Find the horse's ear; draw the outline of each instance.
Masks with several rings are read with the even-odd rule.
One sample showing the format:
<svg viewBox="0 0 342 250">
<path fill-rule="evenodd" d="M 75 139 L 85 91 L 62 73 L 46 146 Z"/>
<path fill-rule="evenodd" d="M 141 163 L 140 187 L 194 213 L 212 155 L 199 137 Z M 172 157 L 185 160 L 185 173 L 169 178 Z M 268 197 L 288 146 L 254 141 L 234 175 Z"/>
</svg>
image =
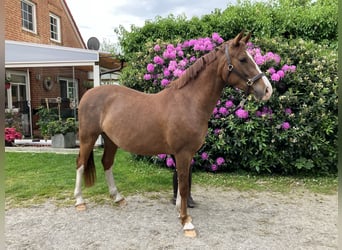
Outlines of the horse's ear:
<svg viewBox="0 0 342 250">
<path fill-rule="evenodd" d="M 241 31 L 233 40 L 233 45 L 238 46 L 241 39 L 242 39 L 244 32 L 245 31 Z"/>
<path fill-rule="evenodd" d="M 246 44 L 249 40 L 251 37 L 252 33 L 250 31 L 247 36 L 244 37 L 240 40 L 242 41 Z"/>
</svg>

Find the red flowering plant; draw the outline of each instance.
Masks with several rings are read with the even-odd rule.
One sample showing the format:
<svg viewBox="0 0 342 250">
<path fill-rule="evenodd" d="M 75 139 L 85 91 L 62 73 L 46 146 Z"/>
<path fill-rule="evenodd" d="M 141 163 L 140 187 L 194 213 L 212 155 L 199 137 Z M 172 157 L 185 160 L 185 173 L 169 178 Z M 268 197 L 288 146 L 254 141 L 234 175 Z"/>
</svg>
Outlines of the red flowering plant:
<svg viewBox="0 0 342 250">
<path fill-rule="evenodd" d="M 17 128 L 10 127 L 6 127 L 5 130 L 5 146 L 14 146 L 14 143 L 15 139 L 20 139 L 22 138 L 22 134 L 15 129 Z"/>
</svg>

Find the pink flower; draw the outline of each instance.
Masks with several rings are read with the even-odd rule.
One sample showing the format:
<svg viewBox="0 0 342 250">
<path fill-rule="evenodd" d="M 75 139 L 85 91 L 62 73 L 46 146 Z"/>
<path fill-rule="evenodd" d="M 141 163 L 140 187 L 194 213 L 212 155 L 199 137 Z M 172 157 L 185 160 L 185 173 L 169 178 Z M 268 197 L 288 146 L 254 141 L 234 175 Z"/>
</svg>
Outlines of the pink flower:
<svg viewBox="0 0 342 250">
<path fill-rule="evenodd" d="M 177 54 L 179 57 L 183 57 L 184 56 L 184 52 L 182 51 L 178 51 Z"/>
<path fill-rule="evenodd" d="M 160 65 L 164 64 L 164 60 L 159 56 L 155 56 L 153 60 L 154 62 L 155 63 Z"/>
<path fill-rule="evenodd" d="M 164 87 L 168 85 L 170 82 L 168 79 L 162 79 L 161 81 L 161 85 Z"/>
<path fill-rule="evenodd" d="M 183 70 L 176 68 L 178 69 L 175 69 L 173 74 L 174 74 L 175 77 L 179 77 L 183 74 Z"/>
<path fill-rule="evenodd" d="M 192 56 L 190 59 L 190 63 L 194 62 L 198 59 L 194 56 Z"/>
<path fill-rule="evenodd" d="M 151 73 L 152 72 L 154 71 L 154 65 L 151 63 L 150 62 L 147 66 L 147 71 Z"/>
<path fill-rule="evenodd" d="M 227 115 L 228 114 L 228 110 L 224 107 L 220 107 L 219 109 L 219 113 L 223 115 Z"/>
<path fill-rule="evenodd" d="M 241 109 L 238 109 L 235 113 L 236 116 L 242 119 L 244 119 L 248 118 L 248 111 L 240 108 Z"/>
<path fill-rule="evenodd" d="M 217 114 L 218 112 L 218 108 L 216 106 L 213 111 L 213 114 Z"/>
<path fill-rule="evenodd" d="M 154 51 L 158 52 L 159 50 L 160 52 L 160 46 L 158 44 L 154 46 Z"/>
<path fill-rule="evenodd" d="M 212 35 L 212 39 L 218 43 L 219 44 L 220 44 L 224 41 L 223 40 L 218 33 L 213 33 Z"/>
<path fill-rule="evenodd" d="M 215 129 L 214 132 L 215 136 L 216 135 L 220 134 L 221 130 L 222 129 Z"/>
<path fill-rule="evenodd" d="M 290 108 L 286 108 L 285 110 L 285 114 L 289 114 L 288 115 L 292 114 L 292 110 Z"/>
<path fill-rule="evenodd" d="M 167 157 L 166 161 L 166 165 L 169 167 L 174 167 L 175 166 L 175 162 L 174 161 L 171 157 Z"/>
<path fill-rule="evenodd" d="M 145 74 L 144 76 L 144 80 L 150 80 L 151 79 L 151 75 L 149 74 Z"/>
<path fill-rule="evenodd" d="M 218 157 L 216 160 L 216 164 L 219 166 L 223 164 L 225 161 L 223 157 Z"/>
<path fill-rule="evenodd" d="M 165 68 L 163 72 L 165 77 L 171 76 L 170 75 L 171 73 L 170 72 L 166 67 L 166 70 Z"/>
<path fill-rule="evenodd" d="M 165 159 L 166 158 L 166 154 L 159 154 L 157 155 L 159 159 Z"/>
<path fill-rule="evenodd" d="M 209 159 L 209 155 L 205 152 L 204 151 L 201 155 L 202 160 L 208 160 Z"/>
<path fill-rule="evenodd" d="M 278 82 L 280 79 L 280 77 L 278 73 L 275 73 L 271 75 L 271 80 Z"/>
<path fill-rule="evenodd" d="M 218 170 L 218 166 L 216 164 L 212 164 L 211 167 L 212 172 L 213 171 L 217 171 Z"/>
<path fill-rule="evenodd" d="M 283 130 L 287 130 L 291 127 L 289 123 L 287 122 L 283 122 L 281 126 L 281 127 Z"/>
<path fill-rule="evenodd" d="M 227 100 L 229 101 L 226 101 L 225 106 L 226 108 L 230 108 L 233 107 L 234 104 L 233 103 L 231 100 Z"/>
<path fill-rule="evenodd" d="M 277 70 L 277 74 L 278 74 L 280 78 L 284 78 L 285 74 L 283 70 L 279 70 L 278 72 Z"/>
<path fill-rule="evenodd" d="M 272 74 L 276 73 L 276 70 L 272 67 L 268 69 L 268 73 L 272 75 Z"/>
</svg>

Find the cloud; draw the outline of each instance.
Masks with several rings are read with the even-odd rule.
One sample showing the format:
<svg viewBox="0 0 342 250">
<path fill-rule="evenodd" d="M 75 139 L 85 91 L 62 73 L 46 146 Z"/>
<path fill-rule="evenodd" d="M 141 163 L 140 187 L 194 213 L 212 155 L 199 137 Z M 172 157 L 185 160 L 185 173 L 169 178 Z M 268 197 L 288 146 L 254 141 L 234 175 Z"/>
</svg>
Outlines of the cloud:
<svg viewBox="0 0 342 250">
<path fill-rule="evenodd" d="M 91 0 L 66 0 L 68 5 L 85 42 L 92 36 L 96 36 L 101 42 L 103 39 L 110 40 L 116 40 L 116 36 L 113 29 L 121 25 L 129 31 L 132 24 L 139 27 L 143 26 L 146 20 L 155 20 L 156 16 L 166 17 L 171 14 L 176 16 L 180 15 L 184 15 L 189 19 L 194 16 L 198 16 L 199 17 L 205 14 L 209 14 L 217 8 L 222 10 L 226 9 L 228 5 L 236 3 L 236 0 L 218 0 L 202 1 L 190 0 L 186 1 L 180 0 L 166 0 L 162 1 L 158 0 L 129 0 L 125 1 Z"/>
</svg>

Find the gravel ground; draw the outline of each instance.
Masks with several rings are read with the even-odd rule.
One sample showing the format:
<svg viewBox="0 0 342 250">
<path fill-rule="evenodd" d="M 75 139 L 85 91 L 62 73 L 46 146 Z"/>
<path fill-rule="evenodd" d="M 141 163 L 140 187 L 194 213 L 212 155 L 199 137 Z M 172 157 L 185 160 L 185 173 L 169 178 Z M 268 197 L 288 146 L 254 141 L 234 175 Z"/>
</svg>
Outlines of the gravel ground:
<svg viewBox="0 0 342 250">
<path fill-rule="evenodd" d="M 126 197 L 127 205 L 123 207 L 90 203 L 87 210 L 82 212 L 77 212 L 74 207 L 57 207 L 52 200 L 44 204 L 28 208 L 15 208 L 5 211 L 6 245 L 7 249 L 137 249 L 231 249 L 337 249 L 337 195 L 322 195 L 298 191 L 288 194 L 282 194 L 270 192 L 242 192 L 195 186 L 193 190 L 193 196 L 198 205 L 190 211 L 198 234 L 196 238 L 185 238 L 174 207 L 170 202 L 170 194 L 148 193 L 144 195 L 137 195 Z"/>
</svg>

